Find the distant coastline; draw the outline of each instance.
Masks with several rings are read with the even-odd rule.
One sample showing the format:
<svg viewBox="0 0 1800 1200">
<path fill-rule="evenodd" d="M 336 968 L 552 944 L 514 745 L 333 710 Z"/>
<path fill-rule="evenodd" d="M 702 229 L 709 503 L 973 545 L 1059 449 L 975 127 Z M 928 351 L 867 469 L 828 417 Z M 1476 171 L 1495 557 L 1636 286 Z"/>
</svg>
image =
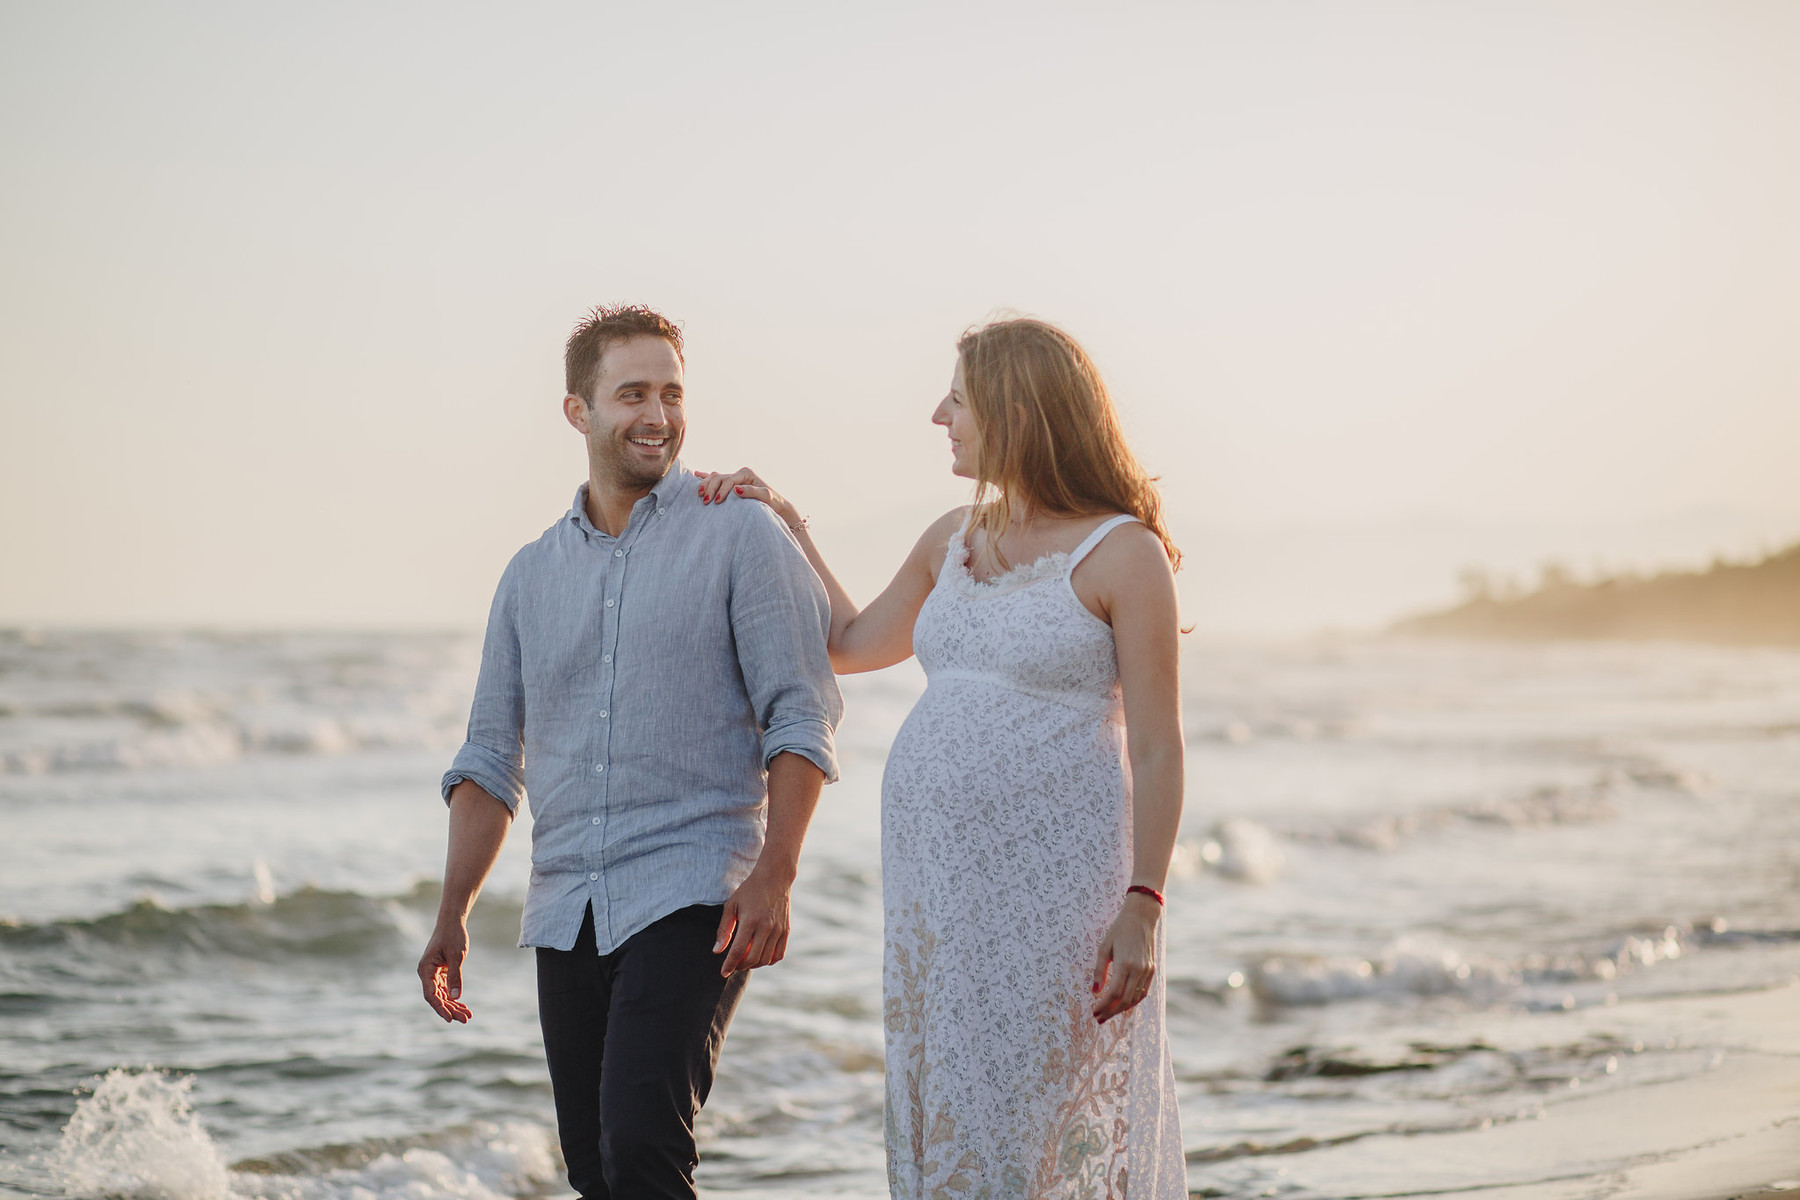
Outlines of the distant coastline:
<svg viewBox="0 0 1800 1200">
<path fill-rule="evenodd" d="M 1744 645 L 1800 645 L 1800 542 L 1753 563 L 1717 562 L 1703 571 L 1668 572 L 1646 577 L 1626 574 L 1581 583 L 1556 565 L 1545 567 L 1539 585 L 1529 592 L 1497 586 L 1478 570 L 1464 575 L 1466 599 L 1456 607 L 1404 619 L 1392 626 L 1392 633 L 1519 640 L 1594 639 L 1635 640 L 1673 640 Z"/>
</svg>

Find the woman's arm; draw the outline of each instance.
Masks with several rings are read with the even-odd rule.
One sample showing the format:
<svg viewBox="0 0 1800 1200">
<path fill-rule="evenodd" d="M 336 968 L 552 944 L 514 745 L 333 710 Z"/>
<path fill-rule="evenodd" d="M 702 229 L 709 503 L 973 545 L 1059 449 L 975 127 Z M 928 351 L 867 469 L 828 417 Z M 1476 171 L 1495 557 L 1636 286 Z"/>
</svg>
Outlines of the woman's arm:
<svg viewBox="0 0 1800 1200">
<path fill-rule="evenodd" d="M 1113 628 L 1123 701 L 1132 781 L 1133 867 L 1130 883 L 1163 892 L 1182 812 L 1184 792 L 1184 745 L 1180 717 L 1177 597 L 1170 565 L 1159 541 L 1141 526 L 1130 526 L 1105 539 L 1082 565 L 1100 586 L 1095 590 Z M 1102 1022 L 1131 1008 L 1147 994 L 1156 970 L 1155 931 L 1163 912 L 1156 900 L 1139 892 L 1118 897 L 1121 908 L 1096 959 L 1094 982 L 1096 1017 Z"/>
<path fill-rule="evenodd" d="M 879 669 L 911 657 L 913 624 L 934 583 L 951 535 L 960 526 L 965 510 L 954 510 L 932 524 L 919 539 L 886 589 L 865 608 L 859 609 L 827 565 L 794 505 L 748 468 L 729 474 L 712 474 L 702 479 L 699 490 L 703 503 L 722 503 L 733 497 L 767 503 L 795 535 L 805 555 L 827 589 L 832 611 L 828 647 L 833 670 L 842 675 Z"/>
</svg>

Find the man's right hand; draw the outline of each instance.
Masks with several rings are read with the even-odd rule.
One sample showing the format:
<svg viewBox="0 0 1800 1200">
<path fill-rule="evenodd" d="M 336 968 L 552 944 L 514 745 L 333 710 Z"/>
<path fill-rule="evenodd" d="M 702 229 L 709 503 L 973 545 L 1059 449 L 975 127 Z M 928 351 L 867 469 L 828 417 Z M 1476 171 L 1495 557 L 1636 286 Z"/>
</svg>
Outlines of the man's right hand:
<svg viewBox="0 0 1800 1200">
<path fill-rule="evenodd" d="M 460 1002 L 461 981 L 461 967 L 468 951 L 468 936 L 465 922 L 440 919 L 418 965 L 418 971 L 426 1002 L 447 1022 L 467 1023 L 473 1017 L 470 1009 Z"/>
</svg>

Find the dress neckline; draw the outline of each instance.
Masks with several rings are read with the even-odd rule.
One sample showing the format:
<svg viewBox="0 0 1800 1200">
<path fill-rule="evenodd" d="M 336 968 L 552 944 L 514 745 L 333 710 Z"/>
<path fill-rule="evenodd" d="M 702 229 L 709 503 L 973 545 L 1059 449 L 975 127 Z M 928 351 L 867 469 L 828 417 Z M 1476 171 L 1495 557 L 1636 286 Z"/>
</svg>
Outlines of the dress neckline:
<svg viewBox="0 0 1800 1200">
<path fill-rule="evenodd" d="M 1025 586 L 1060 573 L 1070 556 L 1068 551 L 1051 551 L 1027 563 L 1016 564 L 1000 574 L 985 580 L 975 578 L 970 564 L 971 552 L 963 530 L 959 529 L 952 537 L 947 563 L 971 587 L 993 592 Z"/>
<path fill-rule="evenodd" d="M 1000 574 L 983 581 L 975 577 L 970 562 L 972 554 L 966 538 L 967 522 L 952 535 L 946 557 L 946 568 L 955 570 L 958 578 L 978 594 L 993 594 L 1017 589 L 1071 572 L 1113 528 L 1139 520 L 1133 514 L 1118 514 L 1100 522 L 1072 551 L 1050 551 L 1027 563 L 1016 564 Z"/>
</svg>

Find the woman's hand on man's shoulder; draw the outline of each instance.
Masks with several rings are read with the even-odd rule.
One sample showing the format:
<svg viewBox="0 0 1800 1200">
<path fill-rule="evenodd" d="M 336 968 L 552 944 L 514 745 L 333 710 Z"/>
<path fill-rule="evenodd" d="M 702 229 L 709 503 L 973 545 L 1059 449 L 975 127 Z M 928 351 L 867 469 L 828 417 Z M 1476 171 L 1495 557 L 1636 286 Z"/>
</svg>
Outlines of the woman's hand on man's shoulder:
<svg viewBox="0 0 1800 1200">
<path fill-rule="evenodd" d="M 765 505 L 788 527 L 797 531 L 805 522 L 793 503 L 777 492 L 751 468 L 743 467 L 733 472 L 694 472 L 698 479 L 697 492 L 702 505 L 724 504 L 727 500 L 739 498 L 757 501 Z"/>
</svg>

